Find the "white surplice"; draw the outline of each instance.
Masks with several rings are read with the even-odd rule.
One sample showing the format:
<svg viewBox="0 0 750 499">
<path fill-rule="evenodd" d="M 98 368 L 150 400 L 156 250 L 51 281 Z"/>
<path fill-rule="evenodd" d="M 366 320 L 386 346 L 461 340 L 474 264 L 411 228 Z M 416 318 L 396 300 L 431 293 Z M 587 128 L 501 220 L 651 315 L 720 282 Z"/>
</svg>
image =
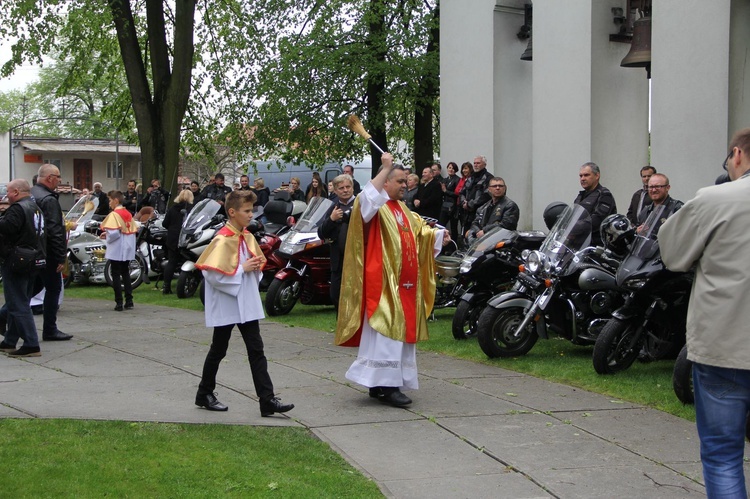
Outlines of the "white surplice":
<svg viewBox="0 0 750 499">
<path fill-rule="evenodd" d="M 205 291 L 205 318 L 207 327 L 222 326 L 232 324 L 240 324 L 254 320 L 259 320 L 265 318 L 259 291 L 259 280 L 261 276 L 261 271 L 244 272 L 241 267 L 243 262 L 249 259 L 250 255 L 244 241 L 240 240 L 239 266 L 234 275 L 227 275 L 211 270 L 202 270 L 206 282 Z"/>
</svg>

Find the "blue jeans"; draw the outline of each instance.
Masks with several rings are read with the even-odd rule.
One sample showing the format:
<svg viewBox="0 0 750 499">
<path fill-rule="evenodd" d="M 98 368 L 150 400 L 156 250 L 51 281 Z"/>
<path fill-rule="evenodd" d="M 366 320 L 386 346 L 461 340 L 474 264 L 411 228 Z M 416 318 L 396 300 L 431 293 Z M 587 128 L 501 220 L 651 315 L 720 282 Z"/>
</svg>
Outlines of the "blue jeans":
<svg viewBox="0 0 750 499">
<path fill-rule="evenodd" d="M 743 466 L 746 421 L 750 407 L 750 370 L 726 368 L 694 363 L 693 372 L 697 428 L 700 440 L 701 457 L 706 490 L 708 498 L 747 498 Z"/>
<path fill-rule="evenodd" d="M 5 302 L 4 306 L 7 310 L 7 331 L 5 335 L 4 342 L 9 345 L 16 346 L 19 338 L 23 340 L 23 346 L 30 347 L 39 347 L 39 342 L 36 327 L 30 305 L 30 300 L 33 295 L 34 282 L 36 273 L 17 273 L 12 271 L 4 263 L 0 268 L 3 278 L 3 287 Z"/>
</svg>

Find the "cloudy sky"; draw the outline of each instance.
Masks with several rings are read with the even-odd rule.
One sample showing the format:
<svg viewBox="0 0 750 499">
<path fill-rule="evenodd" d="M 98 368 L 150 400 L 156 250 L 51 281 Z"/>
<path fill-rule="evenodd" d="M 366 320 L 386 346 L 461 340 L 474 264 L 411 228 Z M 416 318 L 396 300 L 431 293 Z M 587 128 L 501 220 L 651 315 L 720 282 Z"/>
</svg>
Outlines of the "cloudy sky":
<svg viewBox="0 0 750 499">
<path fill-rule="evenodd" d="M 37 79 L 39 68 L 35 66 L 25 65 L 16 70 L 16 71 L 12 77 L 0 79 L 0 91 L 4 92 L 15 89 L 21 90 L 27 85 Z M 6 43 L 0 42 L 0 64 L 4 63 L 10 59 L 10 44 Z"/>
</svg>

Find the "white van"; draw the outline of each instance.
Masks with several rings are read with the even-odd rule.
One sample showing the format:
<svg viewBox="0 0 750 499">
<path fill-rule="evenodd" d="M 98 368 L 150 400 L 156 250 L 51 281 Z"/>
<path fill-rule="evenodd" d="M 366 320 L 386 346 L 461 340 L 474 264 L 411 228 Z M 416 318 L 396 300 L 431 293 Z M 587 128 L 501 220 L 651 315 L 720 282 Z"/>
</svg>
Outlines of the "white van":
<svg viewBox="0 0 750 499">
<path fill-rule="evenodd" d="M 328 163 L 320 170 L 312 170 L 304 164 L 296 165 L 289 163 L 282 163 L 280 167 L 275 161 L 264 161 L 255 163 L 255 170 L 252 165 L 248 165 L 248 173 L 251 185 L 254 178 L 260 177 L 264 180 L 264 185 L 272 191 L 284 185 L 288 185 L 292 177 L 298 177 L 300 181 L 300 188 L 304 191 L 311 182 L 313 171 L 318 171 L 326 186 L 330 181 L 343 172 L 343 166 L 352 163 L 355 169 L 354 176 L 362 187 L 371 179 L 371 160 L 368 155 L 362 162 L 358 163 L 343 162 L 339 163 Z"/>
</svg>

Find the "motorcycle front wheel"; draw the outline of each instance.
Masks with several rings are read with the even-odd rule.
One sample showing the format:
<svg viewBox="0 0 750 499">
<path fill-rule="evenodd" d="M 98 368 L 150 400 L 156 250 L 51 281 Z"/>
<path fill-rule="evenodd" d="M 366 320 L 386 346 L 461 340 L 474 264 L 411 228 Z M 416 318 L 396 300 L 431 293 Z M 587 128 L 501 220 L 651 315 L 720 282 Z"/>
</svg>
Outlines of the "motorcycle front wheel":
<svg viewBox="0 0 750 499">
<path fill-rule="evenodd" d="M 296 303 L 301 293 L 302 286 L 300 281 L 288 279 L 286 280 L 274 279 L 267 291 L 265 303 L 266 311 L 269 316 L 285 315 L 289 313 Z"/>
<path fill-rule="evenodd" d="M 673 373 L 673 389 L 678 399 L 684 404 L 694 404 L 694 396 L 692 376 L 692 370 L 693 362 L 687 358 L 687 345 L 685 345 L 679 353 L 675 362 Z"/>
<path fill-rule="evenodd" d="M 176 292 L 178 298 L 182 299 L 193 297 L 202 280 L 202 274 L 200 270 L 194 270 L 190 271 L 181 271 L 178 277 Z"/>
<path fill-rule="evenodd" d="M 131 286 L 134 291 L 142 282 L 145 269 L 145 262 L 140 254 L 136 253 L 135 258 L 129 262 Z M 106 282 L 109 287 L 113 286 L 111 263 L 111 261 L 107 259 L 104 269 L 104 273 Z"/>
<path fill-rule="evenodd" d="M 641 339 L 636 337 L 638 333 L 638 320 L 625 321 L 613 318 L 606 323 L 595 343 L 592 359 L 595 371 L 599 374 L 613 374 L 628 369 L 634 362 L 639 355 L 642 344 Z"/>
<path fill-rule="evenodd" d="M 486 307 L 481 313 L 478 320 L 477 335 L 479 345 L 483 352 L 490 358 L 503 357 L 512 357 L 524 355 L 529 352 L 538 340 L 538 336 L 534 328 L 535 323 L 531 321 L 518 337 L 514 333 L 525 316 L 525 309 L 519 306 L 500 309 L 496 309 L 492 307 Z"/>
<path fill-rule="evenodd" d="M 455 312 L 452 323 L 452 332 L 455 339 L 462 340 L 475 337 L 477 333 L 478 325 L 478 321 L 481 314 L 486 303 L 480 305 L 467 302 L 462 300 L 458 305 Z"/>
</svg>

